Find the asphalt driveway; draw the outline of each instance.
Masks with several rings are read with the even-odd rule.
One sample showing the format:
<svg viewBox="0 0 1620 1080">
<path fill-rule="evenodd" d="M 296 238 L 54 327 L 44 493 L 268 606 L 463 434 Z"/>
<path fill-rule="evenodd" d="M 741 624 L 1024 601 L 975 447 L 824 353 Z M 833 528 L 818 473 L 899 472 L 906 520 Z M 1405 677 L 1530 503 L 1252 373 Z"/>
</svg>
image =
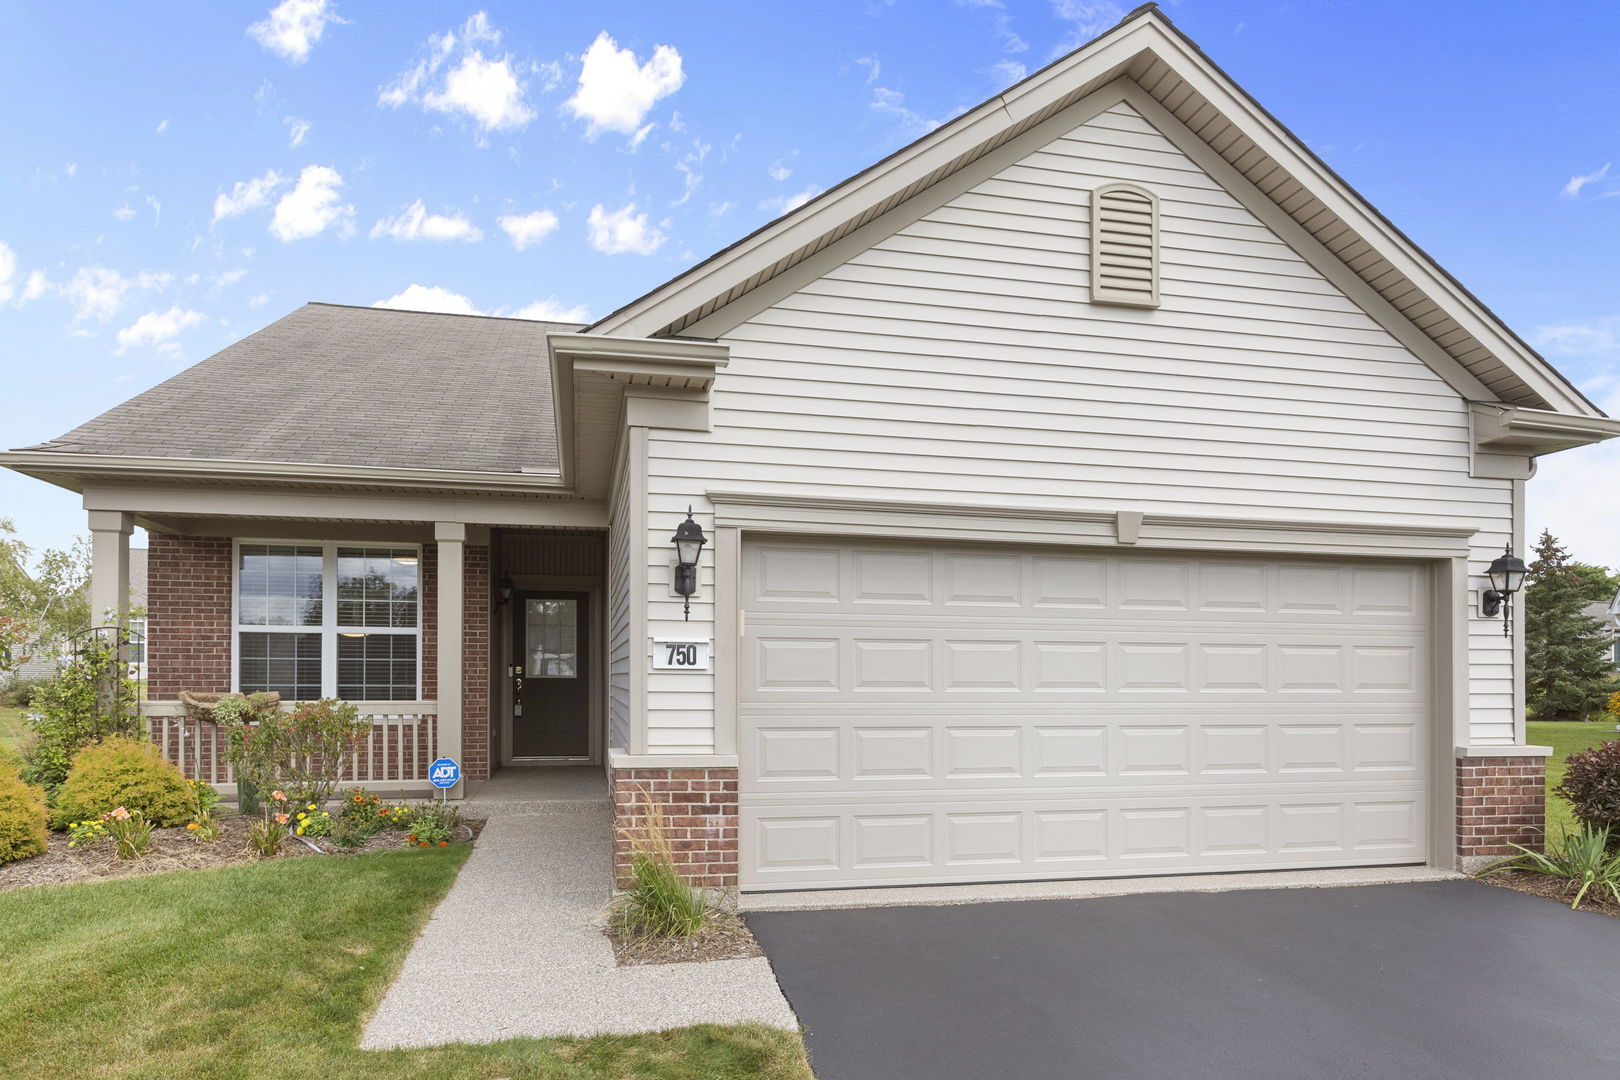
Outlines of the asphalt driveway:
<svg viewBox="0 0 1620 1080">
<path fill-rule="evenodd" d="M 1562 1080 L 1613 1080 L 1620 1072 L 1614 1022 L 1620 1015 L 1620 921 L 1468 880 L 1350 888 L 1229 892 L 925 907 L 753 913 L 746 916 L 807 1032 L 811 1061 L 820 1080 L 1100 1080 L 1190 1078 L 1197 1080 L 1513 1080 L 1555 1076 Z"/>
</svg>

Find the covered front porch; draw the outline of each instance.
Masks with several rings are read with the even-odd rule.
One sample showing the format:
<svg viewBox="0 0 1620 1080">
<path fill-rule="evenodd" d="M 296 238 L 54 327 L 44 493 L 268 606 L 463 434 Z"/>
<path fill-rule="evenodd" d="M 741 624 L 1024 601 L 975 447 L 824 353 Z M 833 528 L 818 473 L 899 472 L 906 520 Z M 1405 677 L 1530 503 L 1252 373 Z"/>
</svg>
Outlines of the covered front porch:
<svg viewBox="0 0 1620 1080">
<path fill-rule="evenodd" d="M 122 622 L 129 614 L 119 582 L 127 570 L 130 534 L 137 521 L 149 531 L 150 580 L 147 615 L 147 697 L 142 706 L 153 740 L 188 776 L 234 792 L 222 730 L 187 713 L 179 694 L 275 691 L 285 703 L 334 696 L 355 704 L 372 720 L 371 734 L 346 755 L 341 782 L 406 795 L 429 793 L 428 765 L 439 756 L 459 760 L 466 782 L 449 793 L 459 799 L 500 771 L 565 765 L 600 770 L 606 753 L 607 639 L 605 560 L 607 533 L 599 505 L 559 500 L 528 503 L 522 523 L 443 520 L 392 521 L 188 512 L 195 501 L 217 511 L 262 501 L 262 497 L 213 493 L 163 498 L 148 489 L 140 494 L 143 510 L 91 509 L 95 601 L 105 622 Z M 350 495 L 344 506 L 351 515 L 366 508 L 366 498 Z"/>
</svg>

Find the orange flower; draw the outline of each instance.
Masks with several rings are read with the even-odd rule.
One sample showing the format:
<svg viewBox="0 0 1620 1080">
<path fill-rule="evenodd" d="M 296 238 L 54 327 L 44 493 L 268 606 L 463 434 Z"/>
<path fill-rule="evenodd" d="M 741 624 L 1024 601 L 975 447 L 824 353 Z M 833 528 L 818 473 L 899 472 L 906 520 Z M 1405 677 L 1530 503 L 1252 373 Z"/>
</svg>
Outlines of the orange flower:
<svg viewBox="0 0 1620 1080">
<path fill-rule="evenodd" d="M 194 831 L 200 828 L 200 827 L 196 822 L 186 824 L 186 829 L 189 831 Z"/>
<path fill-rule="evenodd" d="M 442 840 L 438 842 L 438 846 L 448 846 L 448 840 Z"/>
</svg>

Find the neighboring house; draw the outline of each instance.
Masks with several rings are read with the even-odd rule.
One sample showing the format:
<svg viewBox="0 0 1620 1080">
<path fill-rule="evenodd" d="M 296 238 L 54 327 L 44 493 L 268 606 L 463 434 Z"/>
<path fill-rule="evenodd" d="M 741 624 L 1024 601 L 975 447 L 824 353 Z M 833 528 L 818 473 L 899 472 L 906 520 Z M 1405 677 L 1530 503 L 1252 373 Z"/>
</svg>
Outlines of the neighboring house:
<svg viewBox="0 0 1620 1080">
<path fill-rule="evenodd" d="M 140 680 L 145 678 L 145 616 L 138 613 L 144 611 L 146 603 L 147 548 L 130 548 L 128 554 L 129 589 L 128 594 L 128 609 L 137 612 L 128 617 L 125 624 L 129 632 L 130 677 Z M 16 682 L 33 682 L 51 678 L 69 658 L 65 650 L 61 655 L 35 655 L 17 667 L 12 677 Z"/>
<path fill-rule="evenodd" d="M 1620 669 L 1620 591 L 1609 602 L 1599 601 L 1586 606 L 1583 614 L 1601 620 L 1614 640 L 1612 647 L 1612 657 L 1615 668 Z"/>
<path fill-rule="evenodd" d="M 609 771 L 622 828 L 642 795 L 665 804 L 688 871 L 708 882 L 771 889 L 1422 863 L 1448 866 L 1502 853 L 1541 812 L 1543 750 L 1525 745 L 1521 644 L 1478 613 L 1487 567 L 1518 535 L 1536 456 L 1620 435 L 1602 413 L 1148 6 L 1108 33 L 589 327 L 310 304 L 56 440 L 0 457 L 9 467 L 83 494 L 93 532 L 98 595 L 115 597 L 131 524 L 150 530 L 149 710 L 169 752 L 219 779 L 210 744 L 176 744 L 178 691 L 258 690 L 356 700 L 377 722 L 352 774 L 365 782 L 420 786 L 434 754 L 458 757 L 473 780 L 507 767 L 584 762 Z M 691 506 L 708 540 L 686 618 L 670 540 Z"/>
</svg>

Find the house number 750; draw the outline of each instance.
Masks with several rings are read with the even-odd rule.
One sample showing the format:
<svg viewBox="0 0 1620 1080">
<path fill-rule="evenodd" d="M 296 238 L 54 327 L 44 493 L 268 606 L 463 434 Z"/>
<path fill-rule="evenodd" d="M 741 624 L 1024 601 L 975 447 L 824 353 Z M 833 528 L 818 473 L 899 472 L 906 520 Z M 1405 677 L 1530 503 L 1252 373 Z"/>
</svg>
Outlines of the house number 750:
<svg viewBox="0 0 1620 1080">
<path fill-rule="evenodd" d="M 672 643 L 665 643 L 666 653 L 665 663 L 672 667 L 685 667 L 696 666 L 699 661 L 699 651 L 696 643 Z"/>
</svg>

